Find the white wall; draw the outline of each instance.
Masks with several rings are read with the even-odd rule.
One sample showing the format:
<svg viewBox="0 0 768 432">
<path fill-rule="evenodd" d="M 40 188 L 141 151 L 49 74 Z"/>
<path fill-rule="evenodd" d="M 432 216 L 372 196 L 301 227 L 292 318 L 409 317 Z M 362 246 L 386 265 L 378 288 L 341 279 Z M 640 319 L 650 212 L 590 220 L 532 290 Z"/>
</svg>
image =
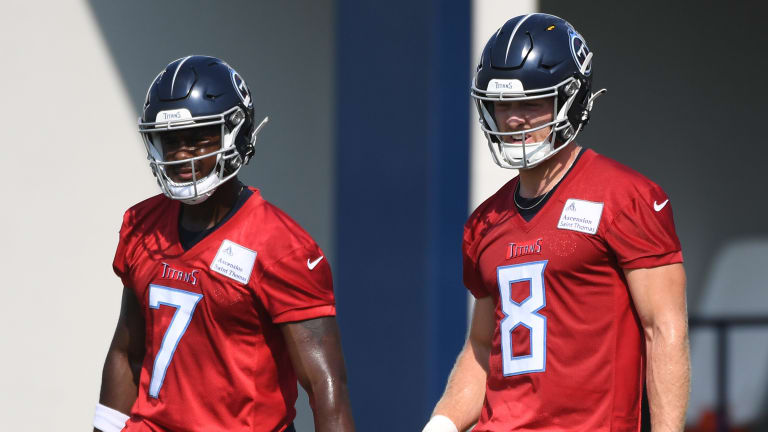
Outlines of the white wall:
<svg viewBox="0 0 768 432">
<path fill-rule="evenodd" d="M 78 1 L 5 3 L 0 19 L 2 101 L 0 107 L 3 129 L 0 157 L 7 177 L 0 220 L 0 270 L 3 277 L 0 316 L 2 391 L 0 395 L 0 431 L 88 430 L 98 395 L 101 368 L 119 310 L 121 284 L 111 271 L 111 262 L 125 205 L 157 192 L 148 166 L 142 169 L 146 156 L 135 128 L 136 117 L 87 4 Z"/>
</svg>

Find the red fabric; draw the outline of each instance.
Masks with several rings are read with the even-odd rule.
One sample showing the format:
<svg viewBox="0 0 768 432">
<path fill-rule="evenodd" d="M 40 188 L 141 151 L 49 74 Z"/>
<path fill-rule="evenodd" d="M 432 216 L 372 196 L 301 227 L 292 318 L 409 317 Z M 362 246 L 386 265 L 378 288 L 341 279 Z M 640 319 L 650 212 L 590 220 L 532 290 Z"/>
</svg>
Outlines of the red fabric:
<svg viewBox="0 0 768 432">
<path fill-rule="evenodd" d="M 307 263 L 324 255 L 309 235 L 283 212 L 265 201 L 254 188 L 254 193 L 230 219 L 186 252 L 179 245 L 177 221 L 180 204 L 158 195 L 126 211 L 113 267 L 125 285 L 134 291 L 143 309 L 146 327 L 146 352 L 141 371 L 139 393 L 125 431 L 283 431 L 295 418 L 296 379 L 278 323 L 336 315 L 330 267 L 324 257 L 311 270 Z M 150 284 L 202 295 L 183 334 L 179 340 L 156 399 L 148 393 L 156 357 L 177 308 L 169 306 L 149 307 Z M 225 239 L 257 253 L 247 285 L 212 270 L 211 264 Z"/>
<path fill-rule="evenodd" d="M 679 241 L 675 233 L 670 202 L 658 211 L 654 210 L 668 198 L 658 186 L 634 171 L 588 149 L 536 216 L 527 223 L 517 212 L 512 198 L 518 179 L 513 179 L 479 207 L 464 226 L 464 283 L 476 298 L 492 296 L 496 306 L 496 324 L 491 352 L 485 402 L 476 432 L 499 431 L 638 431 L 645 359 L 643 335 L 623 273 L 623 268 L 653 267 L 682 261 Z M 544 305 L 537 313 L 545 319 L 544 370 L 504 375 L 502 337 L 510 337 L 514 358 L 530 353 L 531 331 L 520 324 L 505 335 L 500 334 L 502 320 L 517 320 L 502 310 L 500 282 L 504 269 L 542 265 Z M 566 203 L 570 198 L 604 204 L 596 234 L 592 234 L 557 228 Z M 521 296 L 518 282 L 509 288 L 510 301 L 520 303 L 534 290 L 526 280 L 527 291 Z"/>
</svg>

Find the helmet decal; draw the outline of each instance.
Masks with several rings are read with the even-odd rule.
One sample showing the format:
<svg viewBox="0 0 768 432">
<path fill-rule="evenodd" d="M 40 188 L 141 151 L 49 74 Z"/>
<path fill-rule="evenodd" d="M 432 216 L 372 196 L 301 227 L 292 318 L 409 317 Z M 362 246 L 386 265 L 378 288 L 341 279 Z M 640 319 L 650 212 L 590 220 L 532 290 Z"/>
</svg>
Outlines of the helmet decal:
<svg viewBox="0 0 768 432">
<path fill-rule="evenodd" d="M 579 69 L 583 69 L 582 68 L 590 51 L 581 35 L 572 29 L 569 29 L 569 40 L 571 52 L 576 63 Z M 585 75 L 590 75 L 591 71 L 591 64 L 586 67 Z"/>
<path fill-rule="evenodd" d="M 505 64 L 509 56 L 509 51 L 513 40 L 518 30 L 523 23 L 530 17 L 535 14 L 528 14 L 518 22 L 516 26 L 514 28 L 509 38 L 505 54 L 505 60 L 504 58 Z"/>
<path fill-rule="evenodd" d="M 230 68 L 231 72 L 232 82 L 235 89 L 246 107 L 250 107 L 252 102 L 250 92 L 245 82 L 236 71 Z"/>
<path fill-rule="evenodd" d="M 186 61 L 192 57 L 193 56 L 188 56 L 184 58 L 177 64 L 177 65 L 172 78 L 169 97 L 173 98 L 174 93 L 173 91 L 176 79 L 178 74 L 181 67 Z"/>
<path fill-rule="evenodd" d="M 147 91 L 143 107 L 143 112 L 146 112 L 146 110 L 150 103 L 150 94 L 152 90 L 152 88 L 158 84 L 163 75 L 165 71 L 166 70 L 163 70 L 157 75 L 150 85 Z"/>
</svg>

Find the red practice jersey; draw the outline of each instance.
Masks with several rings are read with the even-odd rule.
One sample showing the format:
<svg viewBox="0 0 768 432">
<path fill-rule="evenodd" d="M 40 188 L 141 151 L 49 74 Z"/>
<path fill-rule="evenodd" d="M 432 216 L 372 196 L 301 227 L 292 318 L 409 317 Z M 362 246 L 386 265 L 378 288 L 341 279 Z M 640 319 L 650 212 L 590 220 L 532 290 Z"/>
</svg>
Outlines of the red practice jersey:
<svg viewBox="0 0 768 432">
<path fill-rule="evenodd" d="M 463 248 L 465 284 L 476 298 L 491 296 L 495 303 L 496 323 L 490 356 L 485 403 L 475 431 L 638 431 L 645 362 L 643 334 L 622 269 L 647 268 L 682 262 L 680 244 L 675 232 L 671 207 L 664 190 L 638 173 L 590 150 L 586 150 L 535 216 L 528 223 L 520 215 L 512 199 L 519 179 L 511 180 L 477 209 L 465 225 Z"/>
<path fill-rule="evenodd" d="M 278 324 L 336 315 L 330 266 L 313 239 L 286 214 L 262 198 L 256 189 L 233 216 L 187 251 L 180 246 L 178 231 L 180 203 L 158 195 L 131 208 L 125 214 L 113 268 L 126 286 L 135 292 L 145 319 L 145 355 L 141 371 L 138 396 L 124 431 L 204 431 L 208 432 L 257 431 L 284 431 L 295 417 L 294 404 L 297 396 L 296 377 Z"/>
</svg>

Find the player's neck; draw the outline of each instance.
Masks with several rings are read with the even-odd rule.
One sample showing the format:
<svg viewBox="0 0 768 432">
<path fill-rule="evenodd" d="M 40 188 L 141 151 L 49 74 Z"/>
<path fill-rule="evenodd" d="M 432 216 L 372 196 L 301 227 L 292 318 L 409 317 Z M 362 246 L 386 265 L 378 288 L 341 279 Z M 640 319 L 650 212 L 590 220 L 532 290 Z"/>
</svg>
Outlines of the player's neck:
<svg viewBox="0 0 768 432">
<path fill-rule="evenodd" d="M 519 191 L 521 196 L 525 198 L 532 198 L 540 196 L 546 193 L 556 186 L 574 162 L 578 155 L 581 148 L 573 142 L 550 158 L 538 165 L 529 169 L 519 170 Z"/>
<path fill-rule="evenodd" d="M 182 204 L 180 223 L 184 228 L 190 231 L 201 231 L 213 227 L 224 218 L 235 205 L 243 187 L 245 187 L 235 177 L 217 188 L 213 195 L 203 202 L 196 205 L 188 205 Z"/>
</svg>

